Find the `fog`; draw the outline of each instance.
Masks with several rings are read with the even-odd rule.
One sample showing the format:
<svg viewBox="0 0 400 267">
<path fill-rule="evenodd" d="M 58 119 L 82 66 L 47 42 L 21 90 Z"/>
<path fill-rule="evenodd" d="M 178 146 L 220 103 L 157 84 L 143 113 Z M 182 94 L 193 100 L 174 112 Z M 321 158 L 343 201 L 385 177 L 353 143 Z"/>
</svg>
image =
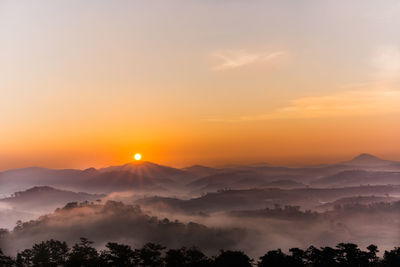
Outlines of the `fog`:
<svg viewBox="0 0 400 267">
<path fill-rule="evenodd" d="M 100 249 L 106 242 L 111 241 L 129 244 L 136 248 L 148 242 L 155 242 L 172 248 L 183 246 L 197 246 L 209 254 L 215 253 L 220 249 L 236 249 L 246 251 L 252 256 L 260 255 L 267 250 L 279 248 L 286 250 L 293 247 L 305 248 L 312 244 L 316 246 L 332 246 L 341 242 L 353 242 L 365 247 L 373 243 L 384 249 L 390 249 L 397 245 L 400 238 L 400 203 L 353 206 L 344 206 L 335 210 L 320 213 L 314 212 L 304 212 L 295 207 L 277 207 L 273 209 L 251 211 L 221 212 L 206 216 L 193 216 L 176 213 L 168 214 L 151 210 L 142 210 L 139 206 L 124 204 L 120 202 L 108 201 L 103 204 L 94 204 L 86 203 L 80 204 L 72 203 L 61 209 L 32 221 L 18 224 L 12 231 L 3 233 L 0 239 L 2 248 L 8 253 L 13 254 L 39 241 L 51 239 L 64 240 L 72 244 L 77 241 L 79 237 L 86 237 L 94 241 Z"/>
<path fill-rule="evenodd" d="M 195 223 L 183 223 L 166 219 L 160 219 L 154 216 L 150 216 L 142 212 L 139 206 L 127 205 L 120 202 L 109 201 L 104 204 L 91 204 L 87 203 L 81 204 L 72 203 L 61 209 L 32 221 L 19 224 L 10 232 L 6 232 L 1 236 L 2 246 L 6 252 L 13 253 L 24 248 L 28 248 L 35 242 L 50 239 L 64 240 L 73 243 L 80 237 L 86 237 L 96 242 L 99 247 L 111 240 L 138 246 L 148 242 L 160 243 L 170 247 L 191 246 L 195 245 L 209 252 L 214 252 L 221 248 L 234 248 L 246 233 L 241 229 L 237 229 L 230 227 L 219 228 L 209 227 Z"/>
<path fill-rule="evenodd" d="M 243 166 L 220 169 L 197 166 L 178 170 L 154 164 L 115 166 L 99 170 L 60 170 L 26 169 L 0 173 L 0 182 L 12 188 L 22 186 L 28 190 L 7 193 L 8 197 L 0 199 L 0 248 L 12 255 L 41 241 L 51 239 L 61 240 L 73 244 L 83 237 L 93 240 L 98 248 L 103 248 L 106 242 L 119 242 L 139 247 L 148 242 L 159 243 L 170 248 L 196 246 L 211 256 L 221 249 L 243 250 L 252 257 L 262 256 L 265 251 L 280 248 L 286 251 L 291 247 L 306 248 L 310 246 L 333 246 L 342 242 L 356 243 L 362 248 L 374 243 L 383 251 L 397 246 L 400 239 L 400 178 L 395 169 L 398 164 L 368 156 L 368 164 L 362 164 L 364 155 L 346 163 L 317 167 L 292 168 L 260 166 Z M 50 186 L 38 186 L 45 182 L 49 182 Z M 234 185 L 231 189 L 227 185 L 230 180 Z"/>
</svg>

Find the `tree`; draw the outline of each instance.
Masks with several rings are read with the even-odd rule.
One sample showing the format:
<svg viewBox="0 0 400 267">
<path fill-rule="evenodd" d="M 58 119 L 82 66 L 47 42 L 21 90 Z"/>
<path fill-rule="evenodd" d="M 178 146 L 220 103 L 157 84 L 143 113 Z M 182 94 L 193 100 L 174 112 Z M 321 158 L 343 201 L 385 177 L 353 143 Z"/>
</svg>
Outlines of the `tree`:
<svg viewBox="0 0 400 267">
<path fill-rule="evenodd" d="M 120 267 L 129 266 L 133 266 L 134 264 L 135 253 L 134 252 L 131 248 L 130 246 L 116 243 L 109 242 L 106 245 L 107 250 L 103 250 L 101 253 L 100 257 L 101 261 L 101 265 L 106 266 Z"/>
<path fill-rule="evenodd" d="M 320 249 L 317 248 L 313 246 L 310 246 L 305 252 L 305 258 L 306 266 L 321 267 L 332 267 L 339 266 L 339 264 L 337 261 L 337 250 L 330 247 L 324 247 Z"/>
<path fill-rule="evenodd" d="M 261 267 L 267 267 L 290 266 L 294 266 L 292 258 L 288 256 L 281 251 L 281 249 L 276 250 L 268 251 L 264 256 L 260 257 L 260 261 L 258 262 L 258 266 Z"/>
<path fill-rule="evenodd" d="M 187 249 L 185 252 L 186 259 L 188 263 L 188 266 L 199 267 L 205 266 L 209 266 L 211 264 L 211 260 L 204 254 L 201 251 L 194 247 Z"/>
<path fill-rule="evenodd" d="M 386 267 L 398 267 L 400 264 L 400 247 L 395 247 L 393 250 L 389 251 L 385 251 L 384 254 L 383 258 L 382 265 Z"/>
<path fill-rule="evenodd" d="M 34 266 L 46 266 L 53 267 L 61 266 L 65 265 L 69 250 L 69 249 L 66 243 L 51 239 L 51 240 L 46 241 L 36 244 L 32 248 L 33 257 L 32 259 Z"/>
<path fill-rule="evenodd" d="M 377 254 L 379 251 L 377 246 L 372 244 L 367 247 L 368 252 L 366 252 L 366 255 L 369 262 L 369 266 L 373 267 L 378 266 L 379 262 L 379 256 L 378 258 Z"/>
<path fill-rule="evenodd" d="M 195 267 L 210 266 L 210 259 L 206 256 L 198 249 L 193 247 L 188 249 L 183 247 L 179 249 L 171 249 L 166 252 L 165 263 L 167 267 Z"/>
<path fill-rule="evenodd" d="M 338 249 L 338 261 L 341 265 L 342 266 L 348 266 L 355 267 L 359 266 L 361 267 L 368 266 L 368 259 L 365 254 L 360 250 L 356 244 L 350 243 L 340 243 L 336 246 Z"/>
<path fill-rule="evenodd" d="M 26 249 L 18 253 L 16 259 L 4 255 L 0 248 L 0 267 L 66 267 L 70 266 L 83 267 L 123 267 L 127 266 L 150 267 L 249 267 L 253 266 L 253 261 L 242 251 L 221 250 L 217 256 L 210 258 L 194 247 L 189 248 L 169 249 L 163 257 L 164 246 L 152 243 L 145 244 L 142 248 L 133 250 L 129 245 L 108 242 L 100 254 L 92 245 L 94 243 L 85 238 L 81 238 L 79 243 L 75 244 L 70 251 L 67 244 L 53 239 L 33 245 L 31 249 Z M 400 247 L 396 247 L 392 250 L 385 252 L 382 261 L 377 255 L 379 251 L 377 245 L 369 245 L 366 252 L 362 250 L 354 243 L 339 243 L 336 248 L 328 247 L 317 248 L 311 245 L 306 251 L 294 247 L 289 250 L 290 254 L 286 254 L 279 249 L 268 251 L 265 255 L 260 257 L 257 263 L 257 267 L 365 267 L 400 267 Z"/>
<path fill-rule="evenodd" d="M 76 244 L 72 247 L 72 251 L 70 252 L 68 261 L 67 262 L 67 266 L 80 267 L 94 267 L 98 266 L 99 262 L 99 256 L 97 250 L 91 246 L 94 243 L 86 238 L 80 238 L 80 243 Z"/>
<path fill-rule="evenodd" d="M 227 251 L 221 250 L 219 256 L 215 257 L 214 262 L 215 266 L 220 267 L 251 267 L 252 265 L 252 261 L 244 252 L 240 251 Z"/>
<path fill-rule="evenodd" d="M 305 251 L 301 249 L 297 248 L 292 248 L 288 251 L 291 252 L 291 260 L 290 260 L 293 267 L 298 267 L 305 266 Z"/>
<path fill-rule="evenodd" d="M 17 256 L 16 260 L 17 266 L 21 266 L 28 267 L 33 266 L 33 254 L 31 249 L 26 249 L 21 252 L 17 254 Z"/>
<path fill-rule="evenodd" d="M 162 256 L 162 251 L 166 248 L 158 244 L 151 243 L 147 243 L 139 250 L 135 249 L 135 264 L 139 266 L 154 267 L 162 266 L 163 260 Z"/>
<path fill-rule="evenodd" d="M 11 257 L 4 255 L 1 249 L 0 250 L 0 266 L 5 267 L 10 267 L 15 266 L 15 262 L 14 261 Z"/>
</svg>

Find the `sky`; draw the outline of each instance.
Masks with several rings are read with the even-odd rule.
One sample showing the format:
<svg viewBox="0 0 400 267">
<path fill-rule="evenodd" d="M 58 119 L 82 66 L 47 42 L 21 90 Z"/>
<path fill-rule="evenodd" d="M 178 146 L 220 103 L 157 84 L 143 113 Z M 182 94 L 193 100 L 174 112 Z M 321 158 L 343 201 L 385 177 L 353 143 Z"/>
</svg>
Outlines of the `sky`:
<svg viewBox="0 0 400 267">
<path fill-rule="evenodd" d="M 42 166 L 56 168 L 74 168 L 99 167 L 132 161 L 134 153 L 141 153 L 144 160 L 180 167 L 193 164 L 216 165 L 266 162 L 277 165 L 303 165 L 335 162 L 348 159 L 365 152 L 395 160 L 400 160 L 400 18 L 400 3 L 394 0 L 314 1 L 175 0 L 93 1 L 62 0 L 14 1 L 1 0 L 0 5 L 0 170 L 30 166 Z"/>
</svg>

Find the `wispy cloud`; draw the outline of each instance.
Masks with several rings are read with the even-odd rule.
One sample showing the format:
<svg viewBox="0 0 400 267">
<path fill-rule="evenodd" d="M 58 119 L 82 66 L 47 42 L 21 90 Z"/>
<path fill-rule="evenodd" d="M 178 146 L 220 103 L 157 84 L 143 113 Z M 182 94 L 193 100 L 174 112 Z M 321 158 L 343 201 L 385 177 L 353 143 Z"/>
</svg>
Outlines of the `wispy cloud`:
<svg viewBox="0 0 400 267">
<path fill-rule="evenodd" d="M 297 119 L 318 118 L 341 117 L 386 114 L 395 114 L 400 113 L 399 105 L 400 101 L 400 50 L 397 46 L 391 45 L 385 45 L 377 48 L 372 55 L 371 59 L 371 64 L 374 70 L 369 81 L 347 84 L 340 86 L 341 91 L 324 95 L 303 97 L 291 100 L 288 105 L 282 107 L 263 114 L 242 116 L 231 118 L 207 118 L 206 121 L 223 122 L 257 121 L 279 119 Z M 231 63 L 226 60 L 225 64 L 220 65 L 218 70 L 248 64 L 256 60 L 249 55 L 249 59 L 235 60 Z M 265 55 L 261 58 L 268 60 L 280 55 L 281 52 L 275 52 L 269 57 Z"/>
<path fill-rule="evenodd" d="M 206 119 L 207 121 L 220 122 L 260 121 L 263 120 L 286 119 L 300 119 L 319 118 L 342 117 L 383 114 L 400 113 L 398 106 L 400 102 L 400 90 L 368 90 L 370 91 L 359 90 L 355 91 L 346 91 L 329 95 L 305 97 L 299 98 L 291 101 L 289 105 L 276 109 L 268 113 L 257 115 L 242 116 L 234 118 L 212 118 Z"/>
<path fill-rule="evenodd" d="M 226 50 L 224 51 L 216 52 L 212 54 L 213 57 L 219 59 L 220 63 L 212 67 L 212 71 L 220 71 L 238 68 L 256 63 L 263 62 L 267 62 L 277 58 L 285 54 L 285 51 L 265 52 L 249 52 L 245 50 Z"/>
<path fill-rule="evenodd" d="M 372 63 L 376 70 L 376 74 L 377 78 L 384 79 L 400 79 L 400 50 L 398 46 L 392 45 L 385 45 L 378 47 L 375 52 L 372 59 Z"/>
</svg>

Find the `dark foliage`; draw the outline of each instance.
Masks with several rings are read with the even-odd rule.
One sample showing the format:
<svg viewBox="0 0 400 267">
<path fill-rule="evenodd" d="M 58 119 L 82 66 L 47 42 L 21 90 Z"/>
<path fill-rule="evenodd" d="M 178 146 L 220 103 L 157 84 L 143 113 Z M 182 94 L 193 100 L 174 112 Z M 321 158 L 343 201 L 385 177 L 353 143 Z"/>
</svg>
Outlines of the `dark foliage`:
<svg viewBox="0 0 400 267">
<path fill-rule="evenodd" d="M 264 267 L 389 267 L 400 266 L 400 247 L 396 247 L 392 250 L 385 251 L 382 258 L 377 257 L 378 246 L 370 245 L 365 252 L 354 243 L 340 243 L 335 248 L 329 247 L 323 247 L 319 248 L 312 246 L 305 250 L 292 247 L 287 255 L 279 249 L 269 251 L 256 262 L 248 257 L 243 251 L 221 250 L 219 254 L 213 257 L 208 257 L 195 247 L 189 248 L 185 247 L 167 250 L 163 245 L 148 243 L 139 249 L 133 249 L 128 245 L 110 242 L 106 244 L 105 249 L 99 252 L 93 247 L 93 243 L 85 238 L 81 238 L 79 242 L 70 249 L 66 243 L 52 239 L 33 245 L 32 248 L 23 250 L 14 258 L 4 255 L 0 248 L 0 267 L 89 267 L 93 266 L 104 267 L 108 266 L 115 267 L 135 266 L 140 267 L 203 267 L 209 266 L 216 267 L 249 267 L 253 266 Z"/>
<path fill-rule="evenodd" d="M 103 250 L 101 253 L 100 257 L 102 266 L 134 266 L 135 261 L 136 261 L 134 252 L 130 246 L 116 243 L 109 242 L 106 245 L 107 250 Z"/>
<path fill-rule="evenodd" d="M 250 267 L 252 266 L 252 262 L 250 258 L 245 254 L 241 251 L 227 251 L 221 250 L 220 254 L 214 259 L 214 265 L 220 267 Z"/>
<path fill-rule="evenodd" d="M 69 253 L 69 249 L 66 243 L 58 241 L 52 239 L 50 240 L 41 242 L 41 243 L 33 245 L 32 249 L 26 249 L 17 254 L 16 263 L 18 266 L 46 266 L 50 267 L 65 266 L 67 263 L 67 257 L 71 255 L 67 253 Z"/>
<path fill-rule="evenodd" d="M 199 267 L 210 266 L 212 262 L 206 255 L 196 248 L 190 248 L 188 249 L 184 247 L 179 249 L 171 249 L 166 252 L 165 259 L 165 267 Z"/>
<path fill-rule="evenodd" d="M 400 247 L 396 247 L 396 248 L 390 251 L 385 251 L 382 263 L 383 263 L 383 266 L 388 267 L 400 266 Z"/>
<path fill-rule="evenodd" d="M 10 257 L 4 255 L 1 249 L 0 250 L 0 266 L 5 267 L 9 267 L 14 266 L 15 263 L 13 259 Z"/>
</svg>

